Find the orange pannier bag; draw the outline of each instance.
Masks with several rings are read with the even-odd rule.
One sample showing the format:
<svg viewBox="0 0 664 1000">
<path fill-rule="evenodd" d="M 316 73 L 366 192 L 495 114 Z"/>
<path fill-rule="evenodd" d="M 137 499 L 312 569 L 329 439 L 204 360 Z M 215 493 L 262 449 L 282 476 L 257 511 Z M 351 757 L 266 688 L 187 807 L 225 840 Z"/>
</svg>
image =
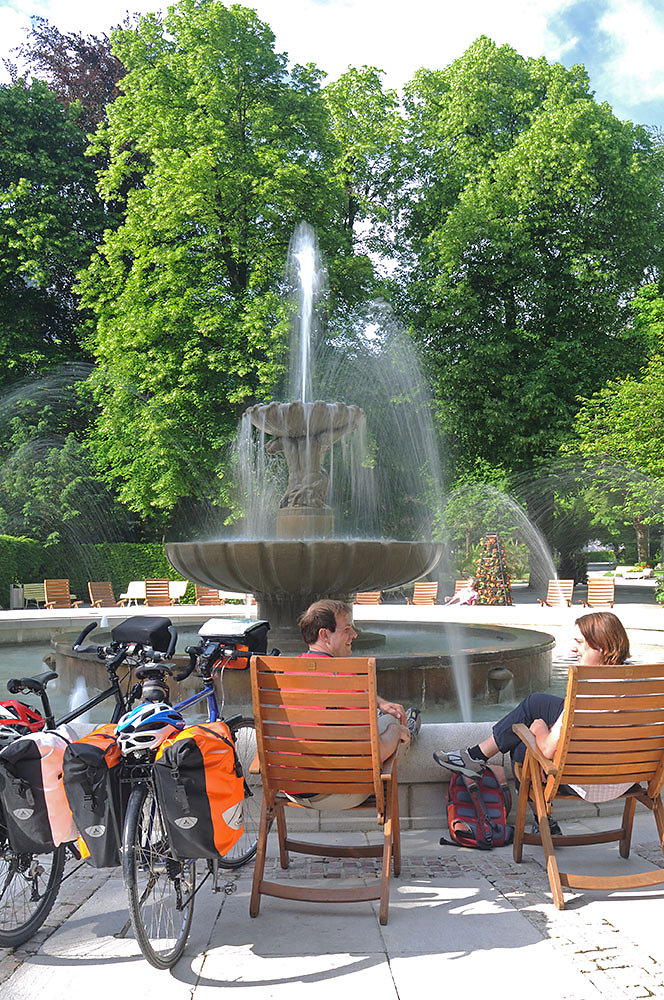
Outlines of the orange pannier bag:
<svg viewBox="0 0 664 1000">
<path fill-rule="evenodd" d="M 225 722 L 219 721 L 187 727 L 161 744 L 155 760 L 154 775 L 158 799 L 174 856 L 178 858 L 217 858 L 226 854 L 243 834 L 244 778 L 231 733 Z"/>
</svg>

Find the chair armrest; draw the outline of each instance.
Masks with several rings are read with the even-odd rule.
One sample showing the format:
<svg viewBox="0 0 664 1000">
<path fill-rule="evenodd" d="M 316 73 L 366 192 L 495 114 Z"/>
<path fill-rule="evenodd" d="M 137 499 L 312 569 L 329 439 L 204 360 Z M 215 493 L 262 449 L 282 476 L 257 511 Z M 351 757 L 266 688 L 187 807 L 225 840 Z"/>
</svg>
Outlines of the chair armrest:
<svg viewBox="0 0 664 1000">
<path fill-rule="evenodd" d="M 517 723 L 512 726 L 512 730 L 527 747 L 535 759 L 540 765 L 547 775 L 555 775 L 556 771 L 552 761 L 544 756 L 538 747 L 534 736 L 525 724 L 521 723 Z"/>
<path fill-rule="evenodd" d="M 381 779 L 386 780 L 391 777 L 397 757 L 400 744 L 396 749 L 381 765 Z"/>
</svg>

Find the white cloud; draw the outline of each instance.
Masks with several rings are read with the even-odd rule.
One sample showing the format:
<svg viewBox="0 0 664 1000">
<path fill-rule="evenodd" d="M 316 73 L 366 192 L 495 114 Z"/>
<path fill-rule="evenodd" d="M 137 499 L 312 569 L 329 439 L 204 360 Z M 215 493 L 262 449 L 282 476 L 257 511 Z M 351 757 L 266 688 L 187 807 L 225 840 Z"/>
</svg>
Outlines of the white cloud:
<svg viewBox="0 0 664 1000">
<path fill-rule="evenodd" d="M 606 78 L 613 80 L 613 88 L 624 104 L 634 104 L 664 97 L 664 66 L 662 56 L 664 49 L 664 15 L 656 14 L 642 4 L 633 0 L 628 6 L 622 2 L 613 4 L 612 8 L 601 21 L 601 27 L 618 41 L 619 53 L 605 69 Z"/>
<path fill-rule="evenodd" d="M 351 65 L 371 64 L 386 71 L 386 84 L 400 89 L 419 67 L 441 68 L 458 58 L 478 35 L 486 34 L 499 44 L 509 44 L 523 55 L 561 61 L 574 49 L 577 38 L 562 38 L 550 29 L 554 16 L 577 4 L 578 0 L 459 0 L 239 0 L 255 10 L 274 30 L 277 50 L 286 52 L 294 62 L 314 62 L 333 79 Z M 661 54 L 664 49 L 664 15 L 656 15 L 640 0 L 612 0 L 600 26 L 614 39 L 619 55 L 610 63 L 588 61 L 591 84 L 599 99 L 608 99 L 621 115 L 630 116 L 630 107 L 646 100 L 664 97 L 664 72 Z M 29 27 L 29 14 L 43 15 L 62 30 L 97 34 L 124 20 L 127 9 L 143 11 L 165 9 L 166 0 L 106 0 L 102 5 L 85 0 L 12 0 L 12 6 L 0 6 L 0 58 L 10 56 L 10 49 L 24 41 L 23 27 Z"/>
<path fill-rule="evenodd" d="M 277 45 L 296 61 L 313 61 L 334 77 L 351 65 L 373 64 L 386 71 L 388 84 L 400 87 L 420 67 L 441 68 L 459 56 L 479 34 L 486 34 L 500 44 L 508 43 L 525 56 L 540 56 L 552 42 L 547 29 L 548 17 L 566 6 L 570 0 L 532 0 L 528 4 L 518 0 L 473 0 L 460 4 L 455 0 L 408 0 L 336 0 L 325 5 L 310 0 L 256 0 L 252 5 L 271 26 L 277 37 Z"/>
</svg>

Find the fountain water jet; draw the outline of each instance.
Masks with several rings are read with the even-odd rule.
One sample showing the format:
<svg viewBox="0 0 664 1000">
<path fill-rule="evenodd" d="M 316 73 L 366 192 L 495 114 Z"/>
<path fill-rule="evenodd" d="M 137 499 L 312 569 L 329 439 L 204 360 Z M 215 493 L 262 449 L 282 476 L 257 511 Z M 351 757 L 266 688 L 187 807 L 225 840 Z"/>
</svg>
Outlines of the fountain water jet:
<svg viewBox="0 0 664 1000">
<path fill-rule="evenodd" d="M 253 537 L 218 541 L 167 543 L 166 553 L 173 566 L 185 576 L 200 583 L 225 589 L 252 591 L 256 595 L 260 614 L 281 632 L 279 642 L 298 637 L 294 624 L 300 611 L 313 600 L 326 596 L 348 600 L 357 591 L 402 586 L 428 573 L 440 559 L 441 545 L 424 540 L 423 478 L 428 476 L 430 493 L 440 489 L 434 433 L 427 408 L 417 414 L 417 427 L 409 444 L 403 446 L 397 462 L 413 469 L 405 476 L 410 492 L 412 541 L 366 536 L 356 522 L 375 526 L 378 502 L 367 502 L 381 461 L 368 454 L 365 409 L 353 402 L 311 401 L 314 393 L 332 371 L 337 379 L 340 367 L 323 364 L 313 354 L 325 340 L 316 333 L 316 302 L 326 283 L 312 228 L 302 225 L 294 236 L 291 257 L 298 294 L 298 317 L 291 350 L 290 392 L 298 396 L 289 403 L 272 402 L 247 408 L 240 427 L 242 487 L 247 506 L 246 521 Z M 288 481 L 277 504 L 275 495 L 282 471 L 268 467 L 272 457 L 284 455 L 288 468 Z M 379 343 L 369 345 L 360 337 L 353 349 L 363 351 L 367 366 L 378 367 Z M 393 404 L 389 394 L 381 400 L 370 431 L 374 443 L 378 425 Z M 371 396 L 378 378 L 366 370 L 364 385 L 355 387 L 357 394 Z M 352 470 L 349 476 L 333 455 L 337 441 Z M 410 393 L 402 383 L 391 395 L 405 407 Z M 392 368 L 407 370 L 408 363 L 404 354 L 391 360 Z M 251 427 L 258 431 L 259 443 L 252 443 Z M 423 456 L 421 441 L 434 458 Z M 383 491 L 379 505 L 388 505 Z M 329 455 L 329 471 L 323 467 Z"/>
</svg>

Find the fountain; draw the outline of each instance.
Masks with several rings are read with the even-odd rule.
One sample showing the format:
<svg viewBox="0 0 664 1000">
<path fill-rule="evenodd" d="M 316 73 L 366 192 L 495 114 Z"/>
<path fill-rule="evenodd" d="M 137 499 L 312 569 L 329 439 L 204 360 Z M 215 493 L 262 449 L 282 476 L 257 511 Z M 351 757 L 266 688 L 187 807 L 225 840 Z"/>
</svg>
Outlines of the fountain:
<svg viewBox="0 0 664 1000">
<path fill-rule="evenodd" d="M 302 649 L 296 618 L 309 603 L 324 596 L 350 601 L 356 591 L 394 589 L 424 576 L 438 564 L 443 546 L 431 540 L 431 511 L 441 507 L 440 473 L 430 404 L 411 345 L 399 330 L 395 330 L 383 307 L 374 305 L 333 339 L 317 331 L 318 303 L 324 298 L 324 274 L 312 229 L 303 225 L 294 236 L 291 257 L 298 312 L 291 342 L 289 384 L 283 391 L 290 401 L 259 403 L 245 410 L 238 434 L 237 475 L 243 507 L 242 535 L 221 539 L 166 543 L 166 555 L 184 577 L 208 586 L 255 593 L 259 616 L 271 622 L 270 639 L 286 652 Z M 470 698 L 486 698 L 488 670 L 508 670 L 518 696 L 549 685 L 553 639 L 540 633 L 478 625 L 402 625 L 380 622 L 381 636 L 373 635 L 382 695 L 422 705 L 460 700 L 464 717 L 470 718 Z M 380 537 L 385 527 L 398 537 Z"/>
<path fill-rule="evenodd" d="M 290 403 L 272 402 L 250 406 L 242 417 L 239 478 L 244 478 L 245 517 L 250 537 L 208 541 L 166 543 L 166 553 L 173 566 L 185 577 L 209 586 L 255 593 L 259 615 L 271 622 L 276 641 L 287 649 L 289 641 L 301 645 L 295 623 L 300 612 L 312 601 L 325 596 L 349 601 L 357 590 L 377 590 L 404 585 L 425 575 L 439 562 L 442 546 L 431 541 L 368 537 L 356 532 L 352 512 L 362 509 L 365 521 L 376 522 L 367 484 L 373 470 L 367 465 L 366 414 L 358 404 L 312 400 L 313 371 L 312 350 L 315 346 L 316 303 L 325 282 L 312 229 L 302 225 L 295 234 L 291 253 L 298 296 L 299 323 L 295 324 L 291 353 L 290 394 L 297 396 Z M 352 468 L 350 490 L 342 499 L 334 473 L 334 447 L 338 441 Z M 277 456 L 285 458 L 289 478 L 278 501 L 273 480 L 280 477 L 279 467 L 268 473 L 264 463 Z M 329 498 L 337 493 L 337 516 Z M 259 444 L 252 443 L 252 429 L 258 432 Z M 257 455 L 257 467 L 252 469 L 251 454 Z M 329 456 L 329 471 L 323 465 Z"/>
</svg>

